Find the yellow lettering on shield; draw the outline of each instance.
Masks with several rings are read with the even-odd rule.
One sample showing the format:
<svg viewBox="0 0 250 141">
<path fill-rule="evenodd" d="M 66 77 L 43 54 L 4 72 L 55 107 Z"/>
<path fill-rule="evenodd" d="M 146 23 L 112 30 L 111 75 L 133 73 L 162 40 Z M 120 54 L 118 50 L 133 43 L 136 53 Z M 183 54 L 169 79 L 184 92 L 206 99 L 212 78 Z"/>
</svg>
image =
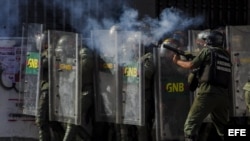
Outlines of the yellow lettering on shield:
<svg viewBox="0 0 250 141">
<path fill-rule="evenodd" d="M 184 90 L 184 83 L 167 83 L 165 87 L 165 90 L 168 92 L 183 92 Z"/>
<path fill-rule="evenodd" d="M 68 71 L 72 70 L 73 66 L 72 68 L 72 65 L 68 64 L 60 64 L 59 67 L 59 69 L 64 70 L 68 70 Z"/>
<path fill-rule="evenodd" d="M 29 60 L 28 58 L 28 64 L 27 62 L 28 67 L 34 69 L 38 68 L 38 59 L 34 59 L 30 58 Z"/>
<path fill-rule="evenodd" d="M 111 63 L 104 63 L 103 66 L 103 68 L 108 69 L 112 69 L 113 68 L 113 64 Z"/>
<path fill-rule="evenodd" d="M 138 72 L 136 67 L 125 67 L 124 70 L 124 75 L 126 76 L 133 77 L 137 77 L 138 73 Z"/>
</svg>

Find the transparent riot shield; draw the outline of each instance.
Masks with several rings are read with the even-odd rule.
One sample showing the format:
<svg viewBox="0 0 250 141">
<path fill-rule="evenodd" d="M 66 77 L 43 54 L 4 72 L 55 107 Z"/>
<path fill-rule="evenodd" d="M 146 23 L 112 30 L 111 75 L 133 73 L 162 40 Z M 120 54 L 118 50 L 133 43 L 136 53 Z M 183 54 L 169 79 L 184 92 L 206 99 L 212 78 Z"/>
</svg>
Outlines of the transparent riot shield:
<svg viewBox="0 0 250 141">
<path fill-rule="evenodd" d="M 227 46 L 231 54 L 232 63 L 233 63 L 232 85 L 233 103 L 233 116 L 240 117 L 244 116 L 248 116 L 250 115 L 247 109 L 244 96 L 244 92 L 243 87 L 248 80 L 247 80 L 250 75 L 250 50 L 249 46 L 250 42 L 249 40 L 250 36 L 250 26 L 229 26 L 226 28 Z"/>
<path fill-rule="evenodd" d="M 25 24 L 23 28 L 23 34 L 24 32 L 23 41 L 22 54 L 26 54 L 26 56 L 27 57 L 21 58 L 26 60 L 26 66 L 23 68 L 21 68 L 21 81 L 24 81 L 24 83 L 20 83 L 20 88 L 22 89 L 23 87 L 23 92 L 21 92 L 21 97 L 23 97 L 23 113 L 29 115 L 36 115 L 37 109 L 36 109 L 38 101 L 40 88 L 40 72 L 41 66 L 40 68 L 41 50 L 41 45 L 43 38 L 43 25 L 41 24 Z"/>
<path fill-rule="evenodd" d="M 184 140 L 184 135 L 183 126 L 189 110 L 191 102 L 191 97 L 187 82 L 188 71 L 179 67 L 175 64 L 173 64 L 172 60 L 173 52 L 166 50 L 159 49 L 155 49 L 154 54 L 156 68 L 155 79 L 155 88 L 156 110 L 156 137 L 158 141 L 173 140 Z"/>
<path fill-rule="evenodd" d="M 117 115 L 119 114 L 118 111 L 119 107 L 118 100 L 118 69 L 117 42 L 117 33 L 115 32 L 111 32 L 108 30 L 95 30 L 97 31 L 92 31 L 91 34 L 92 45 L 95 52 L 95 76 L 94 74 L 95 79 L 94 83 L 95 87 L 95 112 L 96 120 L 99 121 L 108 122 L 112 122 L 117 123 L 118 121 Z"/>
<path fill-rule="evenodd" d="M 48 50 L 49 56 L 49 96 L 50 108 L 49 106 L 50 112 L 50 120 L 53 120 L 63 122 L 67 122 L 78 125 L 81 124 L 81 101 L 80 99 L 82 78 L 79 54 L 80 44 L 80 39 L 78 34 L 70 32 L 56 31 L 50 30 L 52 31 L 48 31 L 48 35 L 49 45 Z"/>
<path fill-rule="evenodd" d="M 143 49 L 141 46 L 141 32 L 119 31 L 117 36 L 118 41 L 119 63 L 120 72 L 119 75 L 119 101 L 120 105 L 119 114 L 120 123 L 125 124 L 140 125 L 144 125 L 145 121 L 144 101 L 145 93 L 145 86 L 144 88 L 145 79 L 142 64 L 140 60 L 143 54 L 144 56 Z"/>
</svg>

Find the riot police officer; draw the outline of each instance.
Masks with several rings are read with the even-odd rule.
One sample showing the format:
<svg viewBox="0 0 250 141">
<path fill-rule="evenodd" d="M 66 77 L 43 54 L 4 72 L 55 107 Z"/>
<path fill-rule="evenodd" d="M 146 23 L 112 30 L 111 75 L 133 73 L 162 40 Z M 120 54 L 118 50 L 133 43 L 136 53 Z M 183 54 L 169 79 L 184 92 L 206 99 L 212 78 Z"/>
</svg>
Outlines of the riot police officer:
<svg viewBox="0 0 250 141">
<path fill-rule="evenodd" d="M 38 110 L 36 118 L 36 123 L 38 127 L 39 131 L 39 141 L 40 141 L 61 140 L 64 133 L 64 130 L 62 126 L 59 122 L 55 121 L 50 121 L 49 118 L 49 95 L 48 91 L 49 87 L 48 76 L 48 47 L 46 43 L 45 43 L 42 48 L 41 63 L 41 77 L 42 75 L 41 82 L 41 89 L 39 97 Z"/>
<path fill-rule="evenodd" d="M 230 56 L 227 51 L 223 49 L 224 38 L 223 34 L 217 31 L 211 31 L 208 35 L 205 40 L 207 47 L 202 49 L 200 53 L 191 61 L 180 60 L 180 58 L 178 55 L 174 55 L 173 62 L 179 66 L 185 69 L 189 69 L 200 68 L 198 76 L 199 78 L 199 82 L 197 90 L 197 94 L 192 105 L 187 117 L 184 126 L 185 140 L 192 141 L 196 140 L 198 130 L 201 124 L 206 117 L 210 114 L 212 122 L 213 122 L 217 130 L 218 135 L 223 139 L 225 125 L 227 124 L 229 117 L 228 118 L 229 112 L 228 106 L 229 102 L 229 87 L 231 80 L 231 63 Z"/>
<path fill-rule="evenodd" d="M 154 67 L 153 56 L 152 52 L 148 52 L 142 56 L 141 59 L 141 63 L 143 64 L 143 68 L 145 77 L 145 125 L 143 126 L 137 126 L 138 134 L 138 141 L 154 141 L 155 139 L 155 135 L 154 133 L 155 131 L 153 126 L 155 121 L 155 114 L 154 105 L 155 107 L 154 101 L 154 97 L 153 92 L 154 94 L 153 85 L 154 87 L 153 83 Z"/>
<path fill-rule="evenodd" d="M 76 125 L 71 123 L 67 123 L 67 125 L 64 138 L 63 137 L 63 141 L 74 141 L 76 140 L 76 136 L 78 135 L 84 140 L 89 140 L 91 139 L 91 135 L 90 134 L 84 126 L 88 124 L 91 124 L 94 112 L 92 111 L 94 110 L 93 106 L 94 102 L 93 88 L 93 74 L 94 60 L 92 51 L 87 47 L 85 46 L 80 50 L 80 54 L 82 70 L 82 77 L 83 75 L 82 84 L 82 88 L 81 99 L 82 107 L 81 105 L 82 113 L 82 125 Z"/>
<path fill-rule="evenodd" d="M 246 83 L 243 88 L 244 92 L 245 101 L 247 108 L 247 109 L 250 114 L 250 76 L 248 76 L 248 81 Z M 248 119 L 248 123 L 250 126 L 250 119 Z"/>
<path fill-rule="evenodd" d="M 118 128 L 117 132 L 119 133 L 120 131 L 121 141 L 135 140 L 138 141 L 150 141 L 154 140 L 153 128 L 154 118 L 154 105 L 153 84 L 154 66 L 153 59 L 153 55 L 150 51 L 141 56 L 139 61 L 138 52 L 139 48 L 136 43 L 136 39 L 133 39 L 137 37 L 128 37 L 126 44 L 123 48 L 121 57 L 124 62 L 136 62 L 140 64 L 141 63 L 143 68 L 145 79 L 145 85 L 144 89 L 145 91 L 144 95 L 145 99 L 145 125 L 141 126 L 137 125 L 132 125 L 120 124 L 117 126 Z"/>
<path fill-rule="evenodd" d="M 50 141 L 50 135 L 49 118 L 49 104 L 48 97 L 49 99 L 48 92 L 48 85 L 49 87 L 48 80 L 48 57 L 47 46 L 46 48 L 42 48 L 44 49 L 42 52 L 41 62 L 42 67 L 40 68 L 44 69 L 42 71 L 43 77 L 41 83 L 41 93 L 39 97 L 39 102 L 38 113 L 36 117 L 36 122 L 38 126 L 39 130 L 39 141 Z"/>
</svg>

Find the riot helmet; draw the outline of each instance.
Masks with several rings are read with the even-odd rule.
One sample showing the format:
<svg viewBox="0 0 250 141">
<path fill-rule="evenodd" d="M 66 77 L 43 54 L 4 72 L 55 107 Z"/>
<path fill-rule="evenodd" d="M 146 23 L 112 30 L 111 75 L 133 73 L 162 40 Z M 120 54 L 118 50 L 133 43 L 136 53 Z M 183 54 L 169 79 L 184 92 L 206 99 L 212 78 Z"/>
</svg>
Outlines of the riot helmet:
<svg viewBox="0 0 250 141">
<path fill-rule="evenodd" d="M 72 39 L 74 38 L 70 38 L 70 36 L 65 35 L 61 37 L 60 37 L 57 43 L 57 47 L 62 47 L 68 44 L 72 43 Z"/>
<path fill-rule="evenodd" d="M 72 38 L 70 37 L 72 36 L 65 36 L 67 35 L 60 37 L 58 41 L 57 42 L 55 52 L 56 50 L 56 56 L 61 56 L 62 54 L 63 53 L 67 55 L 67 53 L 70 57 L 73 53 L 74 54 L 71 49 L 66 49 L 72 47 L 76 44 L 75 43 L 74 41 L 76 41 Z"/>
<path fill-rule="evenodd" d="M 203 31 L 202 31 L 197 34 L 196 43 L 198 46 L 199 47 L 207 46 L 206 45 L 206 40 L 210 32 L 210 30 L 205 30 Z"/>
<path fill-rule="evenodd" d="M 214 47 L 223 47 L 224 40 L 224 36 L 221 32 L 214 30 L 216 31 L 211 31 L 207 36 L 206 40 L 205 40 L 207 45 Z"/>
<path fill-rule="evenodd" d="M 41 49 L 44 49 L 42 48 L 43 46 L 42 45 L 45 39 L 44 36 L 46 35 L 44 33 L 40 33 L 35 35 L 36 45 L 37 50 L 41 50 L 42 51 Z"/>
<path fill-rule="evenodd" d="M 113 34 L 118 31 L 121 31 L 121 27 L 118 25 L 114 25 L 109 29 L 109 33 L 112 34 Z"/>
<path fill-rule="evenodd" d="M 209 30 L 203 30 L 205 31 L 201 31 L 199 34 L 198 32 L 197 39 L 201 39 L 205 41 L 207 38 L 210 32 Z"/>
<path fill-rule="evenodd" d="M 164 40 L 163 43 L 165 45 L 166 45 L 170 46 L 174 48 L 178 48 L 180 46 L 180 42 L 177 40 L 173 38 L 168 38 Z"/>
</svg>

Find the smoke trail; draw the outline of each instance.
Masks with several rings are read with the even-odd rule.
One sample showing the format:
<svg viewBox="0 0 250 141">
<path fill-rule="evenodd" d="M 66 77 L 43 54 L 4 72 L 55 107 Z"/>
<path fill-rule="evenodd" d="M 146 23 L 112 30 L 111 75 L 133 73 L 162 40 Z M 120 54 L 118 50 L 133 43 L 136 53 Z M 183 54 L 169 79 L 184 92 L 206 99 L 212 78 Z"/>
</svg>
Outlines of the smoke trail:
<svg viewBox="0 0 250 141">
<path fill-rule="evenodd" d="M 63 12 L 68 13 L 65 20 L 70 22 L 69 24 L 78 32 L 84 33 L 84 36 L 89 36 L 91 30 L 104 29 L 108 29 L 114 25 L 119 25 L 122 29 L 127 30 L 139 30 L 138 27 L 144 27 L 146 24 L 150 29 L 149 35 L 154 39 L 158 40 L 165 34 L 169 33 L 175 30 L 181 30 L 189 27 L 195 25 L 202 23 L 202 17 L 189 17 L 181 11 L 177 9 L 170 8 L 163 10 L 161 14 L 159 19 L 154 19 L 146 16 L 140 20 L 138 18 L 138 11 L 130 7 L 126 1 L 120 0 L 69 0 L 71 1 L 65 0 L 45 0 L 44 3 L 49 9 L 54 8 Z M 28 6 L 27 1 L 9 0 L 7 1 L 1 1 L 0 10 L 1 8 L 1 14 L 0 18 L 1 22 L 0 27 L 0 35 L 12 34 L 19 23 L 20 19 L 19 14 L 19 6 L 24 5 Z"/>
<path fill-rule="evenodd" d="M 100 1 L 89 1 L 91 0 L 85 1 L 79 0 L 69 1 L 65 1 L 63 4 L 61 0 L 56 0 L 56 4 L 59 8 L 67 10 L 70 16 L 71 20 L 71 26 L 78 31 L 82 33 L 88 33 L 84 35 L 90 35 L 90 30 L 106 29 L 110 29 L 114 25 L 118 25 L 121 29 L 126 30 L 140 30 L 146 26 L 151 30 L 146 33 L 143 38 L 149 38 L 147 37 L 149 34 L 151 39 L 157 40 L 161 39 L 164 35 L 172 32 L 176 30 L 184 30 L 191 26 L 200 25 L 203 21 L 202 17 L 189 17 L 182 11 L 178 9 L 172 8 L 168 8 L 162 11 L 159 19 L 155 18 L 155 19 L 147 16 L 143 17 L 141 21 L 138 18 L 138 11 L 128 6 L 126 2 L 122 2 L 118 1 L 118 2 L 112 0 Z M 82 21 L 77 23 L 74 21 Z"/>
<path fill-rule="evenodd" d="M 90 38 L 91 31 L 100 30 L 110 30 L 115 24 L 120 30 L 127 31 L 142 31 L 142 40 L 144 45 L 147 45 L 153 42 L 157 42 L 161 39 L 166 35 L 171 33 L 177 30 L 185 30 L 191 27 L 199 25 L 203 22 L 203 18 L 198 16 L 199 17 L 190 17 L 180 10 L 175 8 L 167 8 L 162 11 L 159 18 L 152 18 L 147 15 L 140 19 L 139 19 L 137 10 L 130 7 L 127 3 L 123 1 L 105 0 L 106 1 L 99 0 L 93 1 L 95 0 L 74 0 L 70 1 L 64 0 L 54 0 L 54 6 L 62 11 L 66 12 L 69 16 L 67 21 L 70 21 L 70 25 L 78 32 L 82 33 L 85 38 Z M 113 35 L 107 35 L 109 37 L 101 36 L 95 37 L 95 41 L 101 46 L 107 50 L 114 44 L 114 39 Z M 109 50 L 111 52 L 115 50 Z M 92 43 L 88 43 L 89 45 Z M 107 38 L 110 37 L 111 39 Z"/>
<path fill-rule="evenodd" d="M 168 9 L 164 9 L 160 15 L 160 16 L 159 20 L 153 19 L 147 19 L 147 20 L 152 28 L 151 29 L 151 34 L 155 40 L 159 40 L 160 39 L 166 34 L 179 30 L 186 30 L 190 27 L 193 26 L 197 26 L 203 23 L 203 18 L 198 16 L 199 17 L 189 17 L 182 11 L 178 9 L 172 8 L 166 8 Z M 150 24 L 151 23 L 153 24 Z"/>
</svg>

